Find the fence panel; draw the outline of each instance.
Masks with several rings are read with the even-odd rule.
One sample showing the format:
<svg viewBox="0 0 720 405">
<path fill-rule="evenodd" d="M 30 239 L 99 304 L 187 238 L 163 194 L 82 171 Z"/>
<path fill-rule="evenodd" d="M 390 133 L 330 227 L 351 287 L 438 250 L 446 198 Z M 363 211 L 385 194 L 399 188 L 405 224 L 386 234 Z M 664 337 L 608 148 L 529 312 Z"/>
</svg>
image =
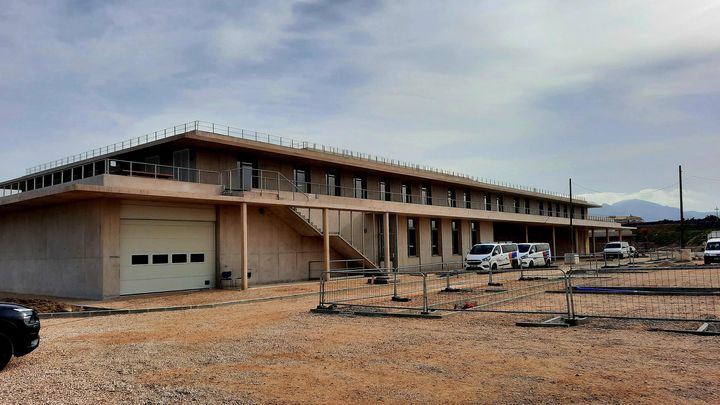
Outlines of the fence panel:
<svg viewBox="0 0 720 405">
<path fill-rule="evenodd" d="M 689 266 L 687 267 L 629 267 L 605 268 L 594 271 L 577 270 L 570 273 L 571 297 L 576 317 L 597 317 L 681 321 L 720 321 L 720 266 Z"/>
</svg>

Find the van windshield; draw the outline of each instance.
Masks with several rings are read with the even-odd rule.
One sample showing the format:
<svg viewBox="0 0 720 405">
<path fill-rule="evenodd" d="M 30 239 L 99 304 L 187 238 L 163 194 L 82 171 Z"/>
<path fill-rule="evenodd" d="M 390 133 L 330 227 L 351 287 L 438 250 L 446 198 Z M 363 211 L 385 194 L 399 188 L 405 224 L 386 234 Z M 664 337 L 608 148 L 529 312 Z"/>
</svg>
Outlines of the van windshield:
<svg viewBox="0 0 720 405">
<path fill-rule="evenodd" d="M 621 246 L 621 244 L 619 243 L 610 243 L 606 245 L 605 248 L 620 248 Z"/>
<path fill-rule="evenodd" d="M 720 250 L 720 242 L 709 242 L 708 244 L 707 242 L 706 250 L 711 251 Z"/>
<path fill-rule="evenodd" d="M 518 249 L 520 253 L 525 253 L 529 251 L 530 250 L 531 244 L 518 244 Z"/>
<path fill-rule="evenodd" d="M 487 254 L 491 253 L 494 247 L 494 245 L 476 245 L 470 250 L 470 254 Z"/>
</svg>

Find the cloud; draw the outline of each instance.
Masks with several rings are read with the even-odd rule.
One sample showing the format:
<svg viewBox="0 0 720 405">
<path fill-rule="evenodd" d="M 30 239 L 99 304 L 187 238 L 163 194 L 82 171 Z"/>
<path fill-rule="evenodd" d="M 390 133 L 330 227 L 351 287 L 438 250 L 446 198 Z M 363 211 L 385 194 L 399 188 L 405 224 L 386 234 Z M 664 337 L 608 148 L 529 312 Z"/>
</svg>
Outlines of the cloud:
<svg viewBox="0 0 720 405">
<path fill-rule="evenodd" d="M 0 11 L 0 114 L 3 125 L 0 138 L 9 157 L 0 165 L 0 179 L 17 175 L 22 168 L 194 119 L 208 120 L 459 171 L 476 176 L 563 192 L 570 176 L 591 188 L 629 196 L 673 181 L 678 163 L 694 176 L 713 172 L 720 119 L 715 113 L 720 105 L 720 29 L 720 7 L 708 0 L 689 3 L 647 1 L 568 4 L 552 2 L 367 2 L 303 1 L 189 2 L 7 2 Z M 692 180 L 686 186 L 704 209 L 720 201 L 720 188 Z"/>
</svg>

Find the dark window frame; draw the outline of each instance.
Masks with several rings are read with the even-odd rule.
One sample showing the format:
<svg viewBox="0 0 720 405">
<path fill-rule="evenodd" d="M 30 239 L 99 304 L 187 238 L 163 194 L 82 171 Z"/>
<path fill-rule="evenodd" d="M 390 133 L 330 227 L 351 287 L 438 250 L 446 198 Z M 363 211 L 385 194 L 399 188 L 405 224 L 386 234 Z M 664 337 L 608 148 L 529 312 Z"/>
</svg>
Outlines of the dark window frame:
<svg viewBox="0 0 720 405">
<path fill-rule="evenodd" d="M 414 217 L 408 217 L 407 220 L 407 253 L 408 257 L 418 257 L 418 248 L 417 250 L 418 242 L 418 234 L 417 229 L 418 219 Z"/>
</svg>

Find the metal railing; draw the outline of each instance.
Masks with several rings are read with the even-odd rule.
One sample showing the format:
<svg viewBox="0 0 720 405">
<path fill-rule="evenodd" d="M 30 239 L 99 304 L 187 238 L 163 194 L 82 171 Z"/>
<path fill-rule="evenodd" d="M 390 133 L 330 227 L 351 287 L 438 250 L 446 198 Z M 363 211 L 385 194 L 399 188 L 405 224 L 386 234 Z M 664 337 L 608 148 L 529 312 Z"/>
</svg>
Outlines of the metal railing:
<svg viewBox="0 0 720 405">
<path fill-rule="evenodd" d="M 270 144 L 296 149 L 308 150 L 371 162 L 376 162 L 421 172 L 446 175 L 487 185 L 506 188 L 510 191 L 519 190 L 545 195 L 557 198 L 569 198 L 568 195 L 547 190 L 484 178 L 469 175 L 453 171 L 439 169 L 431 166 L 417 164 L 355 151 L 308 142 L 261 132 L 196 120 L 149 133 L 124 141 L 39 165 L 27 169 L 25 174 L 31 174 L 124 150 L 141 145 L 192 131 L 202 131 L 220 135 Z M 586 202 L 584 198 L 575 196 L 576 200 Z"/>
<path fill-rule="evenodd" d="M 55 171 L 32 176 L 19 180 L 4 183 L 0 183 L 0 198 L 20 193 L 72 182 L 105 174 L 109 174 L 133 177 L 138 177 L 217 185 L 221 185 L 221 176 L 220 172 L 181 167 L 114 159 L 99 159 L 99 160 L 87 162 Z"/>
</svg>

